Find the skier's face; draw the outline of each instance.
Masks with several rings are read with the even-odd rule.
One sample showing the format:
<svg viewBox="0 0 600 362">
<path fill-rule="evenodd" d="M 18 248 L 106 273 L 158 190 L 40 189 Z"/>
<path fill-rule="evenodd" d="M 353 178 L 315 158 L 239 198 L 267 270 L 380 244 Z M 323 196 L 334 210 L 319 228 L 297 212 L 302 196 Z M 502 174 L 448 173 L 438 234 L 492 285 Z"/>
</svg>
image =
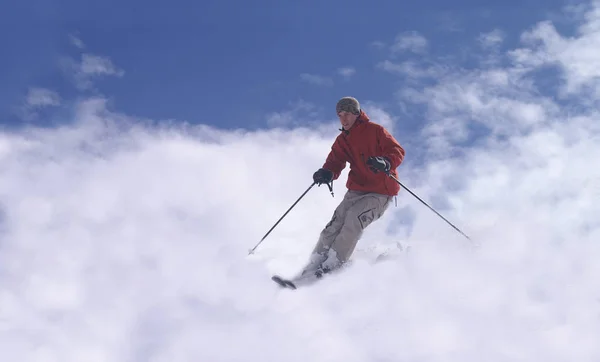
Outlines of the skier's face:
<svg viewBox="0 0 600 362">
<path fill-rule="evenodd" d="M 358 116 L 349 112 L 343 111 L 342 111 L 338 113 L 338 117 L 339 119 L 341 124 L 345 130 L 349 130 L 354 124 Z"/>
</svg>

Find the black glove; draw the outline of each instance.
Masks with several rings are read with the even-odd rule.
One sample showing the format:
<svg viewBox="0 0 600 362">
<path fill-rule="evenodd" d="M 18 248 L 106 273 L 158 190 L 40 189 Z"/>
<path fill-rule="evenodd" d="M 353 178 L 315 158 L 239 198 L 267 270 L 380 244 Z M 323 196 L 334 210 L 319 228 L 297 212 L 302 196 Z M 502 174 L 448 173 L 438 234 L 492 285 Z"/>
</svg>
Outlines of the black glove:
<svg viewBox="0 0 600 362">
<path fill-rule="evenodd" d="M 380 171 L 383 172 L 388 173 L 391 167 L 389 160 L 384 157 L 380 156 L 375 157 L 371 155 L 366 162 L 372 172 L 376 173 Z"/>
<path fill-rule="evenodd" d="M 333 176 L 334 176 L 332 171 L 322 168 L 318 169 L 313 175 L 313 179 L 315 183 L 319 184 L 323 184 L 323 183 L 327 184 L 331 182 L 333 180 Z"/>
</svg>

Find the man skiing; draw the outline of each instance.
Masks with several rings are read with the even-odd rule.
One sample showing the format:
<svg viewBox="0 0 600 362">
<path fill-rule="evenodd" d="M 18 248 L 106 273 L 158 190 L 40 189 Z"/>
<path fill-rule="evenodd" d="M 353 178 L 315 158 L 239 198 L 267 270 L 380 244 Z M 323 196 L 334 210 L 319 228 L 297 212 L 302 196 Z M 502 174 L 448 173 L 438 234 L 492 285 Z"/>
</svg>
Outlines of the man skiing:
<svg viewBox="0 0 600 362">
<path fill-rule="evenodd" d="M 387 174 L 397 176 L 396 168 L 403 162 L 405 151 L 395 138 L 382 126 L 371 121 L 367 115 L 361 108 L 357 99 L 353 97 L 343 97 L 337 102 L 336 111 L 342 126 L 322 167 L 314 173 L 313 179 L 316 184 L 330 184 L 339 177 L 346 164 L 351 164 L 346 185 L 347 191 L 341 203 L 337 206 L 331 219 L 323 229 L 311 255 L 310 260 L 300 275 L 313 274 L 318 277 L 325 273 L 338 268 L 348 261 L 354 250 L 366 227 L 381 217 L 387 209 L 393 198 L 400 191 L 400 185 Z"/>
</svg>

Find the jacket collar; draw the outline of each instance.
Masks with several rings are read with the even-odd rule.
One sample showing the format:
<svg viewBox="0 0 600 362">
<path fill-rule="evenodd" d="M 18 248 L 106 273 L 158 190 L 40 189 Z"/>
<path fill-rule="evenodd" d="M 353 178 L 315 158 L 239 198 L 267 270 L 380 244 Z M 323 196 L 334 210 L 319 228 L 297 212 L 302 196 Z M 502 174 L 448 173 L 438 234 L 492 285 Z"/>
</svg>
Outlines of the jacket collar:
<svg viewBox="0 0 600 362">
<path fill-rule="evenodd" d="M 339 129 L 342 132 L 347 135 L 349 134 L 351 130 L 358 129 L 356 128 L 368 122 L 370 122 L 370 118 L 369 117 L 362 109 L 357 119 L 353 125 L 349 130 L 344 129 L 343 127 Z"/>
</svg>

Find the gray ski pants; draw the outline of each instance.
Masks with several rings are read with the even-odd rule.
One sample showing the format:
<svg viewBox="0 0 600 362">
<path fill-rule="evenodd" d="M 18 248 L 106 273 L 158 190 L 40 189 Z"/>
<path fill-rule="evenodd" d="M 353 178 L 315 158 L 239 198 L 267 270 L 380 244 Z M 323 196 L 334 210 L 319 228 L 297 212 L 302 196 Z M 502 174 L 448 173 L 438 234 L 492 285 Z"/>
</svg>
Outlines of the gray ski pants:
<svg viewBox="0 0 600 362">
<path fill-rule="evenodd" d="M 331 219 L 322 231 L 311 255 L 309 263 L 302 273 L 313 272 L 322 267 L 330 269 L 335 269 L 349 260 L 366 227 L 381 217 L 388 208 L 394 196 L 348 190 L 340 204 L 336 208 Z"/>
</svg>

